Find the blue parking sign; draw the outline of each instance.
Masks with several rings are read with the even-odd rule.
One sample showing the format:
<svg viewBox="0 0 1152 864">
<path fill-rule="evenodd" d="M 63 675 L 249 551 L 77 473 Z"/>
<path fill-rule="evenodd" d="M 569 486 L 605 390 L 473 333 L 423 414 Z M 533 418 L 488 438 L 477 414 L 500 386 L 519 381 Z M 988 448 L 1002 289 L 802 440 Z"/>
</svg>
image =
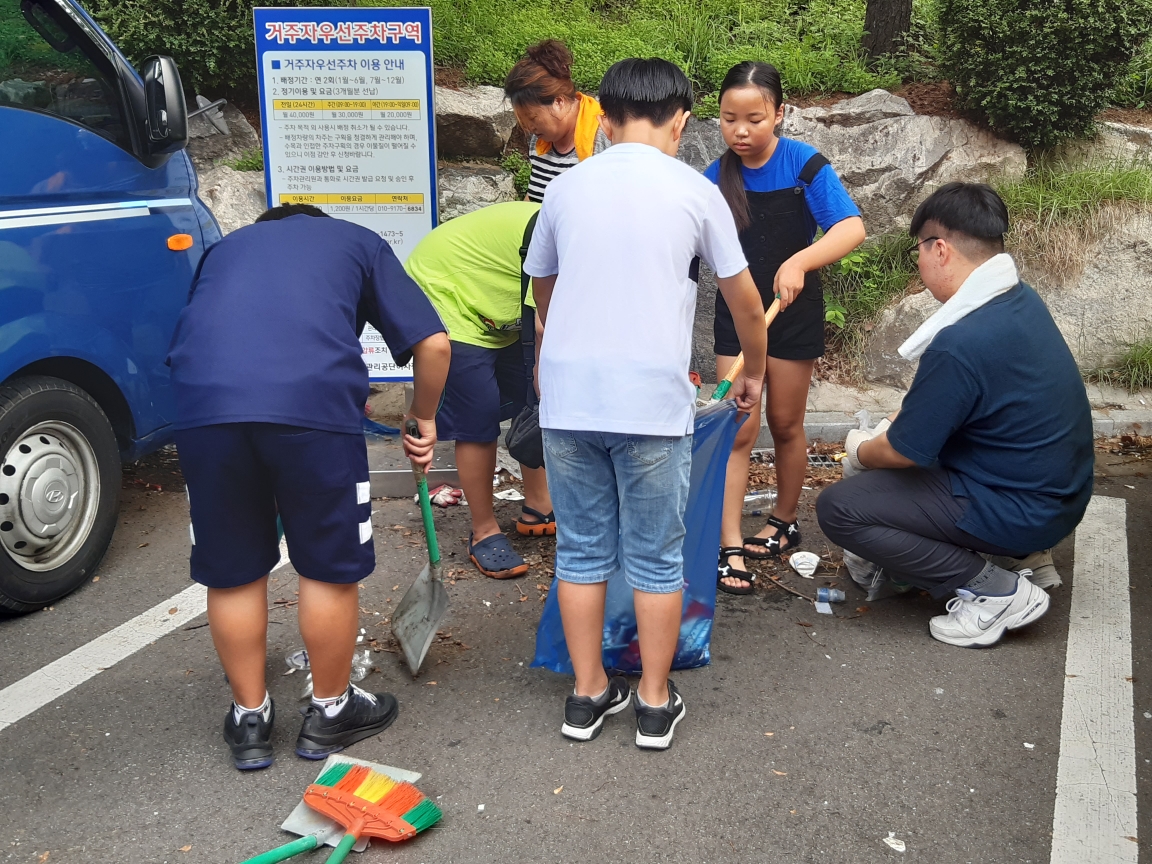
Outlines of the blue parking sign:
<svg viewBox="0 0 1152 864">
<path fill-rule="evenodd" d="M 306 203 L 369 228 L 386 240 L 401 261 L 438 222 L 431 11 L 427 8 L 255 8 L 254 17 L 267 199 L 270 205 Z M 373 381 L 411 380 L 411 366 L 398 368 L 380 334 L 368 327 L 362 339 L 365 361 Z"/>
</svg>

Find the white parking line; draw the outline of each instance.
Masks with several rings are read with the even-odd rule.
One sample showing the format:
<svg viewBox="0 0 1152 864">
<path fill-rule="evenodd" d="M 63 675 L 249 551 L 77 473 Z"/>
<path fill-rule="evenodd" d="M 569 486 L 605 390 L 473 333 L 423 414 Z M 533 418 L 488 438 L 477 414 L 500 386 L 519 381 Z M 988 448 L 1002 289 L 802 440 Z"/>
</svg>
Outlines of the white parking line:
<svg viewBox="0 0 1152 864">
<path fill-rule="evenodd" d="M 4 729 L 205 612 L 207 608 L 207 592 L 203 585 L 195 584 L 0 691 L 0 730 Z M 288 563 L 286 544 L 282 541 L 281 558 L 274 571 Z"/>
<path fill-rule="evenodd" d="M 1094 496 L 1075 535 L 1075 553 L 1051 859 L 1051 864 L 1134 864 L 1138 861 L 1136 787 L 1128 559 L 1126 532 L 1126 503 L 1123 499 Z"/>
</svg>

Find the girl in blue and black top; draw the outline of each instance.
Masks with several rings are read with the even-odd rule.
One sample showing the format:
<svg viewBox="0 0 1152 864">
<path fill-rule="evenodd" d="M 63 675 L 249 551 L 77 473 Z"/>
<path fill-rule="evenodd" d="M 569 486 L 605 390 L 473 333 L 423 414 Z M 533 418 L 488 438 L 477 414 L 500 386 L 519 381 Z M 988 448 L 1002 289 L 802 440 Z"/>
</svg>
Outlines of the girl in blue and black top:
<svg viewBox="0 0 1152 864">
<path fill-rule="evenodd" d="M 781 310 L 768 330 L 768 353 L 765 386 L 767 421 L 774 442 L 778 492 L 775 508 L 764 529 L 753 537 L 742 537 L 741 519 L 751 454 L 760 426 L 758 410 L 741 427 L 728 465 L 717 586 L 728 593 L 751 594 L 753 577 L 744 569 L 744 558 L 767 559 L 796 550 L 802 542 L 796 513 L 808 461 L 803 419 L 814 362 L 824 354 L 824 305 L 818 269 L 842 258 L 864 241 L 865 231 L 860 213 L 827 160 L 809 145 L 775 135 L 785 107 L 779 73 L 770 64 L 746 61 L 729 70 L 720 88 L 721 131 L 730 150 L 705 170 L 705 176 L 718 184 L 733 212 L 744 252 L 766 308 L 778 295 Z M 718 377 L 723 378 L 741 351 L 731 316 L 723 297 L 716 293 L 715 344 Z M 819 228 L 825 234 L 813 242 Z"/>
</svg>

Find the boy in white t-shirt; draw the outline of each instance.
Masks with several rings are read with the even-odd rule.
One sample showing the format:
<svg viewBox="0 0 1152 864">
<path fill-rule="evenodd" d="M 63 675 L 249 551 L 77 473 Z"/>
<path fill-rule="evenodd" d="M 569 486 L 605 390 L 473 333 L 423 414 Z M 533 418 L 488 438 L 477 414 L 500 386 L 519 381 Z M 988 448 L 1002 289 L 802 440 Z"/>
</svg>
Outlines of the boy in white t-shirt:
<svg viewBox="0 0 1152 864">
<path fill-rule="evenodd" d="M 624 676 L 607 678 L 601 648 L 607 579 L 619 567 L 634 592 L 643 673 L 636 692 L 637 746 L 665 750 L 685 712 L 683 700 L 668 677 L 678 638 L 682 607 L 684 514 L 688 494 L 695 393 L 688 376 L 696 286 L 690 274 L 697 256 L 717 272 L 719 289 L 731 309 L 747 364 L 730 391 L 744 413 L 759 401 L 767 351 L 762 302 L 747 268 L 731 212 L 716 186 L 674 158 L 693 103 L 691 85 L 679 67 L 661 59 L 628 59 L 611 66 L 601 83 L 602 127 L 614 146 L 553 179 L 545 196 L 526 261 L 543 330 L 540 359 L 541 423 L 557 527 L 556 573 L 564 632 L 576 675 L 575 692 L 567 698 L 562 734 L 578 741 L 597 737 L 605 716 L 625 709 L 631 690 Z"/>
</svg>

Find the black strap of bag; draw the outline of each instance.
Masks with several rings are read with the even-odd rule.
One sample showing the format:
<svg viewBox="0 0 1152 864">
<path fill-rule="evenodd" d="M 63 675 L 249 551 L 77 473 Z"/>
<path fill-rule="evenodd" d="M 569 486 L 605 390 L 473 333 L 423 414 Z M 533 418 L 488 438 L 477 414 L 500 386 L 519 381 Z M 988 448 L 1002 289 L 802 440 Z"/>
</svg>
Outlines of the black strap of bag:
<svg viewBox="0 0 1152 864">
<path fill-rule="evenodd" d="M 535 309 L 525 303 L 532 278 L 523 269 L 533 233 L 539 214 L 538 209 L 527 223 L 519 251 L 521 264 L 521 342 L 528 390 L 527 405 L 536 405 L 537 399 L 534 384 L 535 347 Z"/>
<path fill-rule="evenodd" d="M 798 176 L 800 181 L 806 186 L 810 185 L 822 168 L 830 164 L 829 160 L 820 153 L 816 153 L 805 163 Z"/>
<path fill-rule="evenodd" d="M 532 216 L 526 227 L 520 252 L 521 260 L 521 341 L 527 386 L 526 405 L 512 421 L 505 439 L 507 448 L 512 457 L 527 467 L 536 469 L 544 466 L 542 435 L 539 424 L 538 402 L 533 384 L 533 373 L 535 361 L 535 310 L 526 304 L 530 278 L 524 270 L 524 265 L 538 213 Z"/>
</svg>

